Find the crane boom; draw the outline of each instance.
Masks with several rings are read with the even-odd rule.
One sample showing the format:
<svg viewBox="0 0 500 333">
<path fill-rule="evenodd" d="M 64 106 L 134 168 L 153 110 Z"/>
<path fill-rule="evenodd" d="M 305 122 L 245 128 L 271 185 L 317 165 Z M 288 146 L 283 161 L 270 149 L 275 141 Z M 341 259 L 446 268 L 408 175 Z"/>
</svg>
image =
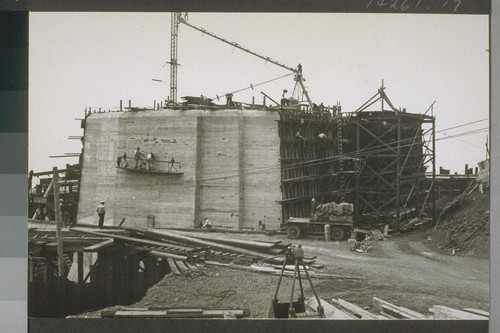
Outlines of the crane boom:
<svg viewBox="0 0 500 333">
<path fill-rule="evenodd" d="M 288 70 L 294 73 L 295 75 L 294 79 L 299 83 L 310 107 L 312 108 L 312 102 L 305 87 L 303 83 L 304 79 L 302 75 L 302 67 L 300 64 L 295 68 L 290 67 L 275 60 L 269 57 L 263 56 L 248 49 L 242 46 L 237 43 L 226 40 L 200 27 L 190 24 L 183 16 L 179 16 L 179 22 L 188 26 L 194 29 L 210 36 L 225 43 L 230 45 L 264 60 L 271 63 Z"/>
</svg>

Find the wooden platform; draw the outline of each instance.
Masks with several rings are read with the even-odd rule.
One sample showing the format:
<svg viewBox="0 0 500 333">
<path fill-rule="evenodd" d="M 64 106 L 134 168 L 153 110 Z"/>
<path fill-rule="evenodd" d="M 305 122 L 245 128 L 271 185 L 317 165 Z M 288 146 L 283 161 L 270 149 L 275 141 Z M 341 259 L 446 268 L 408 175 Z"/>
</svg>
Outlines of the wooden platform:
<svg viewBox="0 0 500 333">
<path fill-rule="evenodd" d="M 133 172 L 148 173 L 158 174 L 173 175 L 181 175 L 184 173 L 182 172 L 176 172 L 165 170 L 159 170 L 149 169 L 151 170 L 141 168 L 127 167 L 116 166 L 116 168 L 125 170 Z"/>
</svg>

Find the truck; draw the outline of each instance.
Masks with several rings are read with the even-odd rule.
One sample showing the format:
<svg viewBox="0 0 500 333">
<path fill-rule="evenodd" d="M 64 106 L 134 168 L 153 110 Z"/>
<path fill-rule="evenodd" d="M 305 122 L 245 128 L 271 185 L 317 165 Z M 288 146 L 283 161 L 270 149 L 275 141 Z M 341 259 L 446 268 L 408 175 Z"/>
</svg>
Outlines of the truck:
<svg viewBox="0 0 500 333">
<path fill-rule="evenodd" d="M 323 204 L 319 204 L 313 197 L 312 202 L 311 217 L 307 218 L 301 217 L 290 217 L 286 222 L 281 225 L 281 230 L 286 230 L 287 236 L 292 239 L 296 239 L 304 235 L 324 235 L 326 225 L 329 225 L 330 229 L 331 239 L 337 241 L 343 240 L 351 233 L 354 223 L 353 210 L 353 205 L 349 203 L 342 203 L 338 204 L 334 202 Z"/>
</svg>

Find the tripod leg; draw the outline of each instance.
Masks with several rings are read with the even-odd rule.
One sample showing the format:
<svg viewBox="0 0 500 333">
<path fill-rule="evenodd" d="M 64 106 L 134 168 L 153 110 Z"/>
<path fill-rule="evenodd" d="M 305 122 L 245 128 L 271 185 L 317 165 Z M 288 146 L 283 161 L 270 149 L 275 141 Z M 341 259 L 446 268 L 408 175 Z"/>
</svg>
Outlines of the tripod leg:
<svg viewBox="0 0 500 333">
<path fill-rule="evenodd" d="M 299 262 L 297 265 L 298 272 L 298 276 L 300 291 L 299 303 L 304 303 L 305 299 L 304 294 L 302 281 L 301 277 L 300 268 Z M 304 264 L 303 263 L 302 259 L 297 259 L 300 263 Z"/>
<path fill-rule="evenodd" d="M 277 287 L 275 292 L 274 299 L 277 300 L 278 293 L 283 276 L 286 265 L 287 257 L 285 256 L 279 278 Z"/>
<path fill-rule="evenodd" d="M 289 311 L 289 317 L 296 317 L 296 312 L 294 307 L 293 306 L 293 300 L 295 284 L 296 277 L 297 273 L 299 270 L 299 264 L 298 259 L 295 259 L 295 263 L 294 272 L 291 290 L 291 295 Z"/>
<path fill-rule="evenodd" d="M 321 302 L 314 289 L 312 282 L 310 278 L 307 270 L 303 261 L 302 262 L 302 263 L 305 273 L 307 280 L 308 280 L 314 295 L 317 301 L 318 305 L 317 309 L 318 313 L 321 317 L 324 317 L 324 310 L 321 304 Z"/>
</svg>

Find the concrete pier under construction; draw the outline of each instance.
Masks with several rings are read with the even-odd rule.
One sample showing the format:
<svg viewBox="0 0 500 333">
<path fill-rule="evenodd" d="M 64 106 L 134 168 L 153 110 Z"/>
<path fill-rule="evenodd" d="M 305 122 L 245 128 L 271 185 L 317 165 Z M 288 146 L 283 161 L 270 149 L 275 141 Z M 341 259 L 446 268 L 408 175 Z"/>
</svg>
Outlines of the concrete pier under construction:
<svg viewBox="0 0 500 333">
<path fill-rule="evenodd" d="M 84 141 L 79 208 L 77 213 L 80 219 L 92 216 L 96 219 L 95 209 L 100 200 L 105 200 L 107 208 L 106 220 L 112 220 L 116 226 L 125 217 L 128 225 L 148 225 L 158 227 L 191 227 L 197 225 L 207 216 L 214 225 L 238 229 L 257 226 L 260 220 L 270 228 L 278 228 L 281 221 L 281 206 L 275 202 L 281 200 L 280 179 L 280 139 L 278 135 L 279 112 L 262 110 L 164 109 L 118 112 L 89 113 L 84 121 Z M 178 173 L 135 172 L 115 167 L 117 158 L 127 152 L 129 168 L 134 168 L 133 152 L 138 147 L 146 154 L 152 152 L 156 157 L 155 170 L 166 172 L 173 157 L 179 164 L 174 165 Z"/>
</svg>

